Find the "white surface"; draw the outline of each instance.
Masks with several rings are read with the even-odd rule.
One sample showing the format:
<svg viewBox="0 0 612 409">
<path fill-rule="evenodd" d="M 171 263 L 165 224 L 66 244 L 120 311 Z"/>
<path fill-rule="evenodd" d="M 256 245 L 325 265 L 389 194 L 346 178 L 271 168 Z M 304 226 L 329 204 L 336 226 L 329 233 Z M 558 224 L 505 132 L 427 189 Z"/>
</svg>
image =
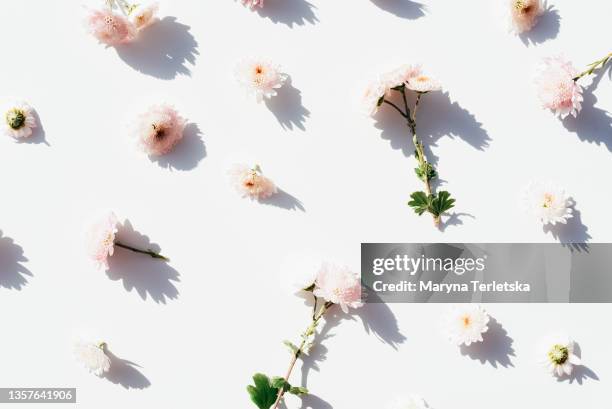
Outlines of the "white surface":
<svg viewBox="0 0 612 409">
<path fill-rule="evenodd" d="M 578 136 L 538 105 L 530 78 L 539 58 L 563 52 L 580 67 L 611 51 L 607 31 L 612 2 L 554 0 L 560 19 L 557 35 L 553 17 L 540 27 L 536 38 L 555 37 L 530 47 L 506 32 L 489 1 L 426 1 L 425 16 L 401 0 L 290 0 L 271 0 L 263 17 L 232 2 L 163 1 L 161 14 L 177 17 L 151 29 L 159 43 L 118 54 L 83 34 L 77 1 L 3 1 L 0 24 L 4 55 L 0 78 L 1 93 L 28 99 L 39 112 L 48 143 L 18 144 L 6 138 L 0 141 L 2 196 L 0 259 L 4 286 L 27 269 L 22 290 L 0 288 L 2 321 L 0 386 L 76 386 L 81 408 L 132 407 L 252 407 L 244 388 L 255 371 L 282 375 L 290 358 L 280 340 L 297 336 L 307 323 L 309 310 L 287 293 L 278 272 L 289 256 L 310 249 L 358 266 L 361 241 L 537 242 L 555 240 L 520 212 L 517 193 L 529 179 L 557 180 L 575 197 L 582 224 L 573 228 L 568 237 L 606 243 L 612 239 L 607 218 L 610 198 L 612 82 L 604 76 L 580 119 Z M 397 394 L 420 393 L 436 408 L 514 408 L 518 407 L 599 408 L 609 399 L 610 377 L 608 329 L 600 327 L 612 310 L 609 305 L 489 305 L 489 309 L 513 339 L 512 367 L 496 366 L 461 355 L 439 335 L 438 324 L 443 305 L 366 306 L 354 321 L 343 321 L 324 342 L 325 359 L 309 372 L 308 386 L 318 398 L 308 399 L 311 408 L 378 408 Z M 456 212 L 472 214 L 442 233 L 433 230 L 429 217 L 416 217 L 406 205 L 409 193 L 421 187 L 413 174 L 414 162 L 406 129 L 391 115 L 374 124 L 355 110 L 351 98 L 369 76 L 402 62 L 421 62 L 439 76 L 450 96 L 426 96 L 422 108 L 421 135 L 436 135 L 432 150 L 439 159 L 439 173 L 457 200 Z M 125 131 L 126 114 L 156 100 L 149 95 L 163 95 L 200 127 L 204 146 L 193 133 L 169 160 L 176 169 L 167 169 L 130 150 Z M 94 269 L 82 250 L 83 223 L 101 208 L 110 208 L 158 245 L 172 260 L 168 266 L 118 250 L 113 279 Z M 559 383 L 533 363 L 534 344 L 542 335 L 566 329 L 581 343 L 584 360 L 599 379 Z M 262 54 L 282 64 L 295 89 L 283 90 L 271 109 L 246 99 L 230 76 L 237 59 Z M 128 388 L 88 374 L 72 361 L 70 340 L 75 330 L 90 328 L 102 335 L 116 355 L 141 365 L 137 372 L 128 370 L 117 380 L 130 387 L 151 383 L 144 389 Z M 239 199 L 228 187 L 224 172 L 229 156 L 251 154 L 289 196 L 268 206 Z M 160 49 L 176 57 L 163 63 Z M 179 63 L 191 53 L 196 64 Z M 289 210 L 299 201 L 305 210 Z M 580 139 L 606 140 L 600 145 Z"/>
</svg>

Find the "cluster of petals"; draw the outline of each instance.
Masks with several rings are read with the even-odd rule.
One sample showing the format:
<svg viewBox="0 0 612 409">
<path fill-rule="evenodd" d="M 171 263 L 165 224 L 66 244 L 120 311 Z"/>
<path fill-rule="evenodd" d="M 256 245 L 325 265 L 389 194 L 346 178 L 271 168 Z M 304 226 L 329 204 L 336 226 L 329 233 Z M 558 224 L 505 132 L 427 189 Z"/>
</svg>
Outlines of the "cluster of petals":
<svg viewBox="0 0 612 409">
<path fill-rule="evenodd" d="M 329 263 L 323 263 L 316 276 L 314 283 L 313 295 L 324 299 L 329 302 L 339 305 L 343 312 L 348 313 L 348 308 L 358 308 L 362 306 L 361 295 L 361 284 L 359 276 L 352 271 L 348 267 Z"/>
<path fill-rule="evenodd" d="M 101 268 L 108 269 L 108 258 L 114 254 L 115 236 L 118 230 L 118 220 L 116 216 L 112 211 L 104 214 L 92 223 L 87 233 L 86 242 L 89 257 Z"/>
<path fill-rule="evenodd" d="M 133 134 L 140 149 L 148 155 L 153 156 L 160 156 L 168 153 L 182 140 L 187 120 L 181 116 L 175 108 L 170 105 L 164 104 L 151 106 L 146 112 L 139 115 L 134 126 Z"/>
<path fill-rule="evenodd" d="M 89 372 L 101 377 L 107 372 L 108 372 L 111 366 L 111 359 L 106 353 L 106 343 L 95 343 L 83 340 L 79 340 L 75 342 L 73 350 L 74 355 L 77 361 L 83 365 Z"/>
<path fill-rule="evenodd" d="M 29 138 L 33 133 L 33 129 L 37 127 L 37 124 L 33 108 L 25 102 L 19 101 L 5 104 L 3 110 L 4 120 L 2 128 L 4 134 L 15 138 Z"/>
<path fill-rule="evenodd" d="M 544 224 L 556 225 L 557 223 L 564 224 L 573 216 L 573 202 L 570 196 L 566 193 L 564 189 L 551 183 L 544 183 L 532 181 L 524 188 L 521 205 L 524 211 L 531 215 Z"/>
<path fill-rule="evenodd" d="M 265 199 L 277 193 L 277 188 L 273 181 L 262 174 L 261 168 L 258 166 L 252 167 L 242 164 L 235 164 L 229 169 L 228 174 L 230 178 L 230 181 L 234 188 L 242 197 L 246 197 L 254 200 Z"/>
<path fill-rule="evenodd" d="M 545 12 L 545 6 L 543 0 L 509 0 L 508 2 L 510 21 L 510 30 L 518 34 L 520 34 L 532 30 L 538 22 L 540 17 Z"/>
<path fill-rule="evenodd" d="M 130 6 L 126 8 L 120 0 L 116 5 L 113 0 L 110 7 L 89 10 L 85 20 L 85 24 L 89 32 L 101 43 L 112 46 L 128 43 L 137 38 L 139 31 L 147 27 L 157 20 L 158 3 L 152 3 Z"/>
<path fill-rule="evenodd" d="M 258 58 L 254 59 L 246 59 L 242 61 L 236 66 L 234 74 L 236 79 L 244 88 L 248 95 L 253 95 L 258 103 L 277 95 L 277 89 L 281 88 L 288 78 L 287 74 L 282 73 L 279 66 L 267 60 Z"/>
<path fill-rule="evenodd" d="M 582 93 L 582 88 L 575 79 L 579 74 L 578 70 L 574 67 L 572 63 L 561 56 L 545 58 L 539 68 L 535 81 L 539 98 L 543 107 L 552 111 L 559 117 L 564 118 L 571 114 L 575 117 L 581 110 L 583 98 Z"/>
<path fill-rule="evenodd" d="M 464 345 L 468 346 L 474 343 L 483 341 L 483 334 L 488 331 L 488 325 L 490 318 L 487 312 L 482 306 L 475 304 L 466 304 L 457 306 L 450 310 L 446 318 L 445 327 L 445 331 L 447 336 L 451 342 L 456 345 Z"/>
<path fill-rule="evenodd" d="M 264 5 L 264 0 L 240 0 L 243 5 L 251 8 L 252 9 L 258 7 L 262 8 Z"/>
</svg>

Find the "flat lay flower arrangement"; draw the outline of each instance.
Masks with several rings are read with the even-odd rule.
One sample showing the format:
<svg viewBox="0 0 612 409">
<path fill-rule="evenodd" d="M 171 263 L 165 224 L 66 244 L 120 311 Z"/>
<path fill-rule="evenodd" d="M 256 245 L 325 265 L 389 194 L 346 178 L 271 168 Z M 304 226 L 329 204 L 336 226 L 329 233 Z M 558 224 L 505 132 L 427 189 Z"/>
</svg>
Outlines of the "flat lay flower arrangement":
<svg viewBox="0 0 612 409">
<path fill-rule="evenodd" d="M 419 112 L 436 108 L 428 105 L 428 98 L 443 89 L 443 85 L 419 64 L 406 64 L 374 77 L 364 90 L 361 102 L 366 115 L 375 116 L 382 108 L 400 116 L 405 124 L 405 134 L 414 149 L 414 167 L 411 173 L 420 187 L 407 195 L 407 205 L 418 216 L 428 213 L 437 229 L 444 224 L 443 216 L 460 204 L 450 192 L 438 187 L 439 177 L 438 171 L 427 154 L 427 147 L 419 132 Z M 246 389 L 253 404 L 260 409 L 276 409 L 282 405 L 287 394 L 302 396 L 311 392 L 292 376 L 296 363 L 318 345 L 317 331 L 332 311 L 350 314 L 364 305 L 359 275 L 347 267 L 324 262 L 318 271 L 311 271 L 310 278 L 298 286 L 298 293 L 312 302 L 311 319 L 296 339 L 282 342 L 289 351 L 289 365 L 285 372 L 270 374 L 256 373 Z M 534 90 L 542 107 L 563 119 L 569 116 L 579 117 L 582 108 L 584 83 L 593 75 L 607 68 L 612 61 L 612 52 L 580 69 L 563 56 L 552 56 L 544 59 L 536 71 Z M 107 0 L 95 8 L 87 8 L 84 21 L 87 32 L 100 43 L 109 48 L 138 41 L 140 33 L 158 22 L 159 6 L 157 2 L 131 3 L 124 0 Z M 139 115 L 134 118 L 126 135 L 137 149 L 149 157 L 157 157 L 169 154 L 182 142 L 189 120 L 171 104 L 164 100 L 149 106 L 143 106 Z M 108 212 L 93 220 L 86 234 L 86 254 L 95 267 L 109 270 L 109 261 L 117 251 L 128 251 L 134 257 L 149 257 L 160 263 L 169 263 L 168 257 L 148 248 L 142 248 L 117 238 L 120 221 L 114 212 Z M 524 187 L 519 206 L 531 217 L 544 225 L 564 225 L 575 216 L 575 203 L 570 194 L 557 184 L 545 181 L 532 181 Z M 278 62 L 255 56 L 234 63 L 233 77 L 248 97 L 259 103 L 275 98 L 290 78 Z M 483 306 L 473 304 L 452 307 L 448 315 L 442 319 L 445 337 L 449 339 L 451 345 L 462 346 L 486 342 L 491 318 Z M 279 189 L 261 165 L 256 163 L 235 163 L 226 170 L 227 182 L 240 197 L 249 199 L 257 203 L 278 194 Z M 544 341 L 538 357 L 545 368 L 556 377 L 570 376 L 575 367 L 583 364 L 574 340 L 562 333 Z M 7 99 L 2 104 L 3 134 L 18 141 L 29 138 L 40 128 L 38 112 L 22 99 Z M 113 364 L 106 340 L 78 340 L 74 345 L 73 351 L 76 358 L 89 372 L 101 377 L 108 373 Z M 512 0 L 506 2 L 510 30 L 519 35 L 535 28 L 547 8 L 541 0 Z M 417 395 L 409 395 L 390 402 L 389 409 L 428 408 L 426 401 Z M 236 3 L 250 10 L 264 9 L 269 2 L 262 0 L 237 0 Z"/>
</svg>

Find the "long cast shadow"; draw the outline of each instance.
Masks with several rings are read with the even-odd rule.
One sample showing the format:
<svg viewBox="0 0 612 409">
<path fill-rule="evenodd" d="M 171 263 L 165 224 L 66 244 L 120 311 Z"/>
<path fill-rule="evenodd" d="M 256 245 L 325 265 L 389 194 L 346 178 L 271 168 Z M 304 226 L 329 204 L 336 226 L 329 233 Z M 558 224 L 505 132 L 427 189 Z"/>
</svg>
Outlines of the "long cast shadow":
<svg viewBox="0 0 612 409">
<path fill-rule="evenodd" d="M 508 336 L 507 332 L 499 322 L 495 318 L 491 317 L 488 326 L 488 330 L 483 336 L 483 342 L 473 343 L 469 346 L 462 345 L 460 349 L 463 356 L 467 356 L 474 360 L 478 360 L 483 364 L 488 363 L 496 369 L 499 365 L 505 368 L 514 366 L 511 361 L 511 357 L 515 357 L 515 352 L 513 348 L 513 339 Z"/>
<path fill-rule="evenodd" d="M 266 5 L 262 8 L 256 8 L 259 15 L 269 19 L 276 24 L 279 23 L 292 27 L 295 25 L 315 24 L 319 21 L 314 11 L 317 8 L 306 0 L 294 0 L 290 1 L 282 0 L 266 0 Z"/>
<path fill-rule="evenodd" d="M 161 167 L 173 170 L 178 170 L 185 171 L 194 169 L 202 159 L 206 158 L 206 147 L 202 138 L 202 134 L 197 124 L 193 123 L 188 123 L 185 128 L 182 139 L 172 151 L 164 155 L 156 157 L 150 157 L 151 161 L 155 162 Z"/>
<path fill-rule="evenodd" d="M 546 233 L 551 233 L 553 237 L 565 246 L 577 251 L 584 251 L 588 250 L 588 244 L 586 244 L 591 238 L 587 226 L 583 224 L 580 211 L 572 204 L 573 213 L 573 217 L 567 220 L 567 224 L 557 224 L 553 226 L 547 224 L 543 226 L 543 231 Z"/>
<path fill-rule="evenodd" d="M 301 91 L 294 87 L 291 82 L 290 77 L 285 84 L 278 90 L 278 94 L 274 97 L 266 100 L 265 103 L 268 108 L 275 116 L 282 128 L 291 130 L 295 127 L 305 131 L 305 125 L 306 120 L 310 115 L 310 111 L 303 106 L 302 102 Z"/>
<path fill-rule="evenodd" d="M 573 368 L 572 372 L 569 376 L 565 375 L 557 378 L 557 382 L 562 382 L 567 381 L 571 384 L 575 382 L 581 385 L 588 379 L 596 381 L 600 380 L 596 373 L 585 365 L 578 365 Z M 574 350 L 574 354 L 580 358 L 581 358 L 581 348 L 579 344 L 575 342 Z"/>
<path fill-rule="evenodd" d="M 536 45 L 552 39 L 556 38 L 560 30 L 560 24 L 561 18 L 558 10 L 551 5 L 549 5 L 534 28 L 527 32 L 519 34 L 519 37 L 524 44 L 528 46 L 532 44 Z"/>
<path fill-rule="evenodd" d="M 118 357 L 111 352 L 107 350 L 105 352 L 111 361 L 111 365 L 109 371 L 103 375 L 105 378 L 112 383 L 120 385 L 126 389 L 145 389 L 151 385 L 150 381 L 139 371 L 140 366 L 130 361 Z"/>
<path fill-rule="evenodd" d="M 109 268 L 106 275 L 113 281 L 122 281 L 125 289 L 130 293 L 134 288 L 143 300 L 150 298 L 157 303 L 166 304 L 167 300 L 177 299 L 179 294 L 175 284 L 180 282 L 179 273 L 166 262 L 160 259 L 154 259 L 147 255 L 135 253 L 115 246 L 115 254 L 109 258 Z M 118 226 L 117 241 L 141 249 L 149 249 L 160 253 L 159 245 L 150 242 L 148 237 L 135 230 L 127 219 L 122 225 Z"/>
<path fill-rule="evenodd" d="M 413 20 L 424 16 L 426 7 L 421 3 L 410 0 L 371 0 L 377 7 L 398 17 Z"/>
<path fill-rule="evenodd" d="M 0 230 L 0 288 L 20 290 L 28 283 L 27 276 L 31 277 L 34 275 L 22 264 L 28 261 L 21 246 L 17 245 L 11 238 L 4 236 Z"/>
</svg>

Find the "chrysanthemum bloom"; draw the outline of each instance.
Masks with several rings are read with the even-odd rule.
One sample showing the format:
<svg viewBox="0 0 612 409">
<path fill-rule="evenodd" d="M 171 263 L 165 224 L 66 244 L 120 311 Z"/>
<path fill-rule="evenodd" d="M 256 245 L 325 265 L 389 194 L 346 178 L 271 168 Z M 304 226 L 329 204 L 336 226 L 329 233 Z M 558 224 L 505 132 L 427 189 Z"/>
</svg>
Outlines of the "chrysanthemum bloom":
<svg viewBox="0 0 612 409">
<path fill-rule="evenodd" d="M 399 67 L 392 71 L 386 73 L 382 75 L 383 80 L 386 84 L 389 89 L 408 83 L 411 80 L 421 75 L 422 75 L 422 70 L 420 65 L 412 65 L 406 64 Z"/>
<path fill-rule="evenodd" d="M 543 357 L 541 361 L 552 374 L 559 377 L 565 375 L 571 375 L 574 365 L 581 365 L 581 359 L 574 353 L 575 349 L 575 342 L 565 335 L 561 335 L 559 336 L 551 337 L 551 339 L 546 342 L 542 352 Z"/>
<path fill-rule="evenodd" d="M 139 116 L 134 127 L 134 134 L 141 149 L 150 156 L 159 156 L 170 152 L 182 138 L 187 121 L 171 106 L 163 104 L 150 107 L 149 110 Z"/>
<path fill-rule="evenodd" d="M 265 199 L 277 193 L 277 189 L 273 181 L 263 175 L 259 166 L 251 167 L 241 164 L 237 164 L 232 166 L 228 172 L 231 182 L 238 193 L 243 197 L 247 197 L 251 199 Z"/>
<path fill-rule="evenodd" d="M 257 101 L 260 102 L 265 98 L 270 98 L 278 94 L 276 90 L 284 84 L 288 77 L 287 75 L 281 72 L 279 66 L 263 60 L 257 59 L 243 60 L 236 68 L 235 73 L 236 78 L 240 84 L 244 87 L 249 95 L 254 95 Z"/>
<path fill-rule="evenodd" d="M 518 34 L 531 30 L 537 23 L 540 17 L 545 11 L 542 0 L 509 0 L 510 16 L 511 29 Z"/>
<path fill-rule="evenodd" d="M 129 16 L 129 20 L 134 26 L 137 30 L 141 30 L 149 26 L 157 20 L 156 14 L 157 14 L 159 6 L 157 2 L 152 2 L 148 4 L 139 4 L 134 6 L 130 9 Z"/>
<path fill-rule="evenodd" d="M 264 3 L 264 0 L 241 0 L 242 4 L 251 8 L 252 9 L 256 7 L 263 7 Z"/>
<path fill-rule="evenodd" d="M 397 398 L 388 405 L 387 409 L 428 409 L 429 407 L 423 398 L 415 395 L 410 396 Z"/>
<path fill-rule="evenodd" d="M 445 330 L 449 339 L 453 344 L 470 346 L 470 344 L 483 341 L 482 334 L 488 331 L 488 323 L 490 319 L 489 315 L 480 305 L 474 304 L 465 304 L 453 308 L 449 313 L 446 319 Z"/>
<path fill-rule="evenodd" d="M 315 282 L 314 295 L 340 306 L 343 312 L 348 313 L 348 308 L 358 308 L 362 306 L 361 297 L 361 286 L 359 276 L 344 266 L 339 266 L 329 263 L 324 263 L 318 273 Z"/>
<path fill-rule="evenodd" d="M 420 72 L 419 73 L 408 78 L 406 84 L 407 88 L 417 92 L 421 92 L 421 93 L 433 91 L 437 91 L 441 90 L 441 84 L 434 78 Z"/>
<path fill-rule="evenodd" d="M 543 107 L 551 110 L 558 116 L 564 118 L 571 114 L 575 117 L 581 109 L 582 95 L 582 87 L 574 80 L 579 74 L 578 70 L 573 65 L 573 64 L 562 57 L 552 57 L 550 58 L 545 58 L 542 65 L 538 68 L 538 74 L 535 81 L 538 91 L 538 95 Z"/>
<path fill-rule="evenodd" d="M 379 108 L 381 100 L 385 95 L 388 91 L 386 83 L 379 79 L 368 84 L 363 94 L 362 99 L 362 105 L 364 113 L 370 116 L 376 114 Z"/>
<path fill-rule="evenodd" d="M 532 215 L 545 224 L 555 225 L 557 223 L 566 224 L 568 219 L 573 218 L 572 200 L 565 190 L 550 183 L 545 184 L 537 182 L 531 182 L 525 188 L 523 193 L 522 202 L 523 210 Z"/>
<path fill-rule="evenodd" d="M 118 220 L 116 216 L 113 212 L 109 212 L 101 217 L 93 223 L 88 231 L 87 240 L 88 251 L 91 259 L 100 267 L 108 269 L 108 257 L 112 256 L 114 252 L 115 239 L 115 235 L 117 231 Z"/>
<path fill-rule="evenodd" d="M 4 116 L 4 133 L 15 138 L 26 138 L 31 136 L 33 132 L 33 128 L 37 127 L 34 111 L 26 102 L 18 102 L 6 105 Z"/>
<path fill-rule="evenodd" d="M 73 350 L 76 359 L 90 372 L 98 376 L 101 376 L 109 370 L 111 365 L 111 358 L 105 353 L 106 345 L 104 342 L 100 343 L 93 343 L 80 340 L 75 343 Z"/>
<path fill-rule="evenodd" d="M 136 27 L 124 16 L 116 13 L 109 9 L 104 9 L 100 10 L 91 10 L 86 19 L 86 25 L 90 33 L 102 43 L 112 46 L 126 43 L 132 41 L 136 35 Z"/>
</svg>

